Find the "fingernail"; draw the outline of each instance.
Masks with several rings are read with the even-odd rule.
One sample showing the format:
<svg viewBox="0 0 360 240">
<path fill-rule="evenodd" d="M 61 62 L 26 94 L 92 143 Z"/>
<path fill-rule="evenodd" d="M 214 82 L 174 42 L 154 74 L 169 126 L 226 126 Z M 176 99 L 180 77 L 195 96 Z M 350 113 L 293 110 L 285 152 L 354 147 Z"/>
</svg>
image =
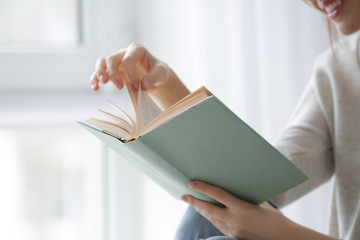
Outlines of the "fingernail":
<svg viewBox="0 0 360 240">
<path fill-rule="evenodd" d="M 188 197 L 185 195 L 184 194 L 181 198 L 184 202 L 188 202 Z"/>
<path fill-rule="evenodd" d="M 139 89 L 139 81 L 136 81 L 132 83 L 132 85 L 135 91 L 138 91 Z"/>
<path fill-rule="evenodd" d="M 99 80 L 103 83 L 105 83 L 105 76 L 104 75 L 100 75 L 99 78 Z"/>
<path fill-rule="evenodd" d="M 199 188 L 198 187 L 198 183 L 193 181 L 189 183 L 189 187 L 193 189 Z"/>
<path fill-rule="evenodd" d="M 144 82 L 145 90 L 149 89 L 151 86 L 150 82 L 148 80 L 144 80 Z"/>
<path fill-rule="evenodd" d="M 118 81 L 114 81 L 115 86 L 119 89 L 122 89 L 123 87 L 123 83 Z"/>
<path fill-rule="evenodd" d="M 93 84 L 92 83 L 91 88 L 94 92 L 96 87 L 96 86 L 97 85 Z"/>
</svg>

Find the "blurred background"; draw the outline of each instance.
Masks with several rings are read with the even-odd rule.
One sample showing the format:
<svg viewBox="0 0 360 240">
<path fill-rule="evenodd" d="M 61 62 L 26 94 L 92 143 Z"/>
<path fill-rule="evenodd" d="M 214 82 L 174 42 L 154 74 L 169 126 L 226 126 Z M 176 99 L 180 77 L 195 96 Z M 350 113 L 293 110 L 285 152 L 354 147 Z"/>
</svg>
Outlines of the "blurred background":
<svg viewBox="0 0 360 240">
<path fill-rule="evenodd" d="M 91 92 L 88 83 L 97 58 L 106 56 L 134 42 L 141 43 L 155 56 L 168 63 L 192 91 L 204 84 L 237 114 L 269 141 L 273 142 L 286 123 L 311 73 L 312 65 L 317 54 L 329 47 L 329 41 L 325 23 L 319 14 L 302 1 L 274 0 L 170 0 L 0 0 L 0 225 L 0 239 L 35 240 L 80 239 L 103 240 L 123 239 L 146 240 L 171 240 L 186 205 L 166 193 L 81 128 L 76 122 L 96 115 L 96 109 L 108 109 L 105 99 L 110 99 L 126 109 L 132 109 L 124 91 L 118 91 L 110 84 L 96 93 Z M 284 214 L 298 222 L 321 232 L 327 233 L 328 201 L 332 187 L 329 183 L 283 210 Z"/>
</svg>

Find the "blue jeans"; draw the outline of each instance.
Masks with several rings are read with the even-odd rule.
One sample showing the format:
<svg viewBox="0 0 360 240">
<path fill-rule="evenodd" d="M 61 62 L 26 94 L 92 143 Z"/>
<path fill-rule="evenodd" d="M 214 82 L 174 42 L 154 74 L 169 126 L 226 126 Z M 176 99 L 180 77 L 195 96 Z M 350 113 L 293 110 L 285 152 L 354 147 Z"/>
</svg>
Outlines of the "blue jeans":
<svg viewBox="0 0 360 240">
<path fill-rule="evenodd" d="M 174 240 L 236 240 L 235 238 L 229 237 L 224 236 L 215 226 L 191 207 L 188 207 L 176 232 Z M 279 208 L 275 204 L 270 201 L 266 201 L 277 210 Z"/>
<path fill-rule="evenodd" d="M 191 207 L 188 207 L 176 232 L 174 240 L 236 240 L 235 238 L 229 237 L 224 236 L 215 226 Z"/>
</svg>

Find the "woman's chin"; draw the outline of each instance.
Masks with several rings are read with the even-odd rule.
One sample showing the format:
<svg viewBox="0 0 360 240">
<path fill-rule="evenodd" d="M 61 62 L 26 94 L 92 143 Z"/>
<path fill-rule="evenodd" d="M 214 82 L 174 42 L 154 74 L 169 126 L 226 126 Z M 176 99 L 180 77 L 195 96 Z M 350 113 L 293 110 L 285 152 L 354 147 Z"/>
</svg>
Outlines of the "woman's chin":
<svg viewBox="0 0 360 240">
<path fill-rule="evenodd" d="M 348 24 L 344 23 L 336 23 L 336 27 L 340 33 L 341 32 L 344 35 L 350 35 L 360 30 L 360 23 L 359 21 L 355 21 Z"/>
</svg>

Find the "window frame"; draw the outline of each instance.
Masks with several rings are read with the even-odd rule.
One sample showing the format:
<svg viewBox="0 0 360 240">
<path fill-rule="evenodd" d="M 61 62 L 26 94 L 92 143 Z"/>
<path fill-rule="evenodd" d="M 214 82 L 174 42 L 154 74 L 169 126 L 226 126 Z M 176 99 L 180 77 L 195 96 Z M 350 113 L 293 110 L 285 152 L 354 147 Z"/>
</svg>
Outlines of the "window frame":
<svg viewBox="0 0 360 240">
<path fill-rule="evenodd" d="M 133 28 L 124 27 L 124 17 L 119 12 L 125 2 L 113 0 L 79 0 L 79 22 L 80 32 L 79 43 L 72 46 L 58 46 L 44 45 L 0 43 L 0 57 L 2 77 L 0 80 L 0 92 L 19 92 L 85 90 L 88 86 L 87 83 L 94 68 L 96 59 L 101 56 L 105 56 L 129 43 L 133 35 L 129 30 Z M 131 8 L 134 3 L 127 3 L 126 8 Z M 101 26 L 108 26 L 111 20 L 111 28 L 105 28 Z M 110 20 L 108 16 L 112 16 Z"/>
<path fill-rule="evenodd" d="M 84 120 L 92 116 L 103 103 L 106 97 L 113 99 L 119 96 L 119 91 L 114 92 L 115 87 L 104 88 L 98 93 L 92 93 L 87 83 L 94 69 L 96 58 L 106 56 L 119 49 L 130 44 L 133 40 L 134 32 L 134 13 L 137 1 L 115 0 L 78 0 L 81 6 L 80 24 L 82 30 L 79 45 L 57 47 L 49 45 L 14 44 L 0 43 L 0 67 L 2 75 L 0 81 L 0 128 L 11 129 L 47 128 L 77 125 L 75 120 Z M 103 157 L 90 165 L 91 171 L 88 175 L 88 184 L 87 189 L 92 190 L 87 193 L 96 198 L 96 203 L 88 207 L 94 210 L 88 215 L 90 224 L 94 226 L 91 232 L 90 239 L 97 240 L 109 239 L 109 228 L 108 189 L 113 186 L 106 186 L 108 170 L 106 162 L 108 161 L 105 146 Z"/>
</svg>

